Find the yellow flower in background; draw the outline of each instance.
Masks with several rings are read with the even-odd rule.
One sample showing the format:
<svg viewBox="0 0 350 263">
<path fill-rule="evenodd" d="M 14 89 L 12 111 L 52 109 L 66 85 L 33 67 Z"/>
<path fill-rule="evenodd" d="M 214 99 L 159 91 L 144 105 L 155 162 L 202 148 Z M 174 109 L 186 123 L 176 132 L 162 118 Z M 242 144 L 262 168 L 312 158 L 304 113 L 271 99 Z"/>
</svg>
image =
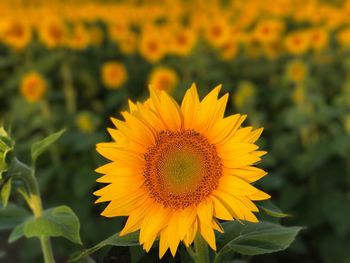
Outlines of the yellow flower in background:
<svg viewBox="0 0 350 263">
<path fill-rule="evenodd" d="M 232 60 L 235 58 L 239 51 L 239 43 L 238 43 L 235 41 L 227 41 L 220 49 L 220 56 L 223 60 L 227 61 Z"/>
<path fill-rule="evenodd" d="M 69 48 L 80 50 L 85 49 L 89 46 L 90 42 L 90 36 L 89 32 L 85 26 L 79 23 L 79 24 L 74 25 L 74 26 L 71 33 L 68 38 L 66 43 Z"/>
<path fill-rule="evenodd" d="M 347 28 L 343 29 L 337 33 L 337 40 L 341 46 L 346 47 L 350 47 L 350 28 Z"/>
<path fill-rule="evenodd" d="M 129 216 L 120 236 L 139 230 L 139 242 L 148 252 L 159 235 L 159 258 L 169 249 L 174 257 L 181 240 L 187 247 L 192 244 L 196 235 L 201 235 L 211 248 L 216 250 L 215 231 L 223 232 L 219 220 L 245 220 L 253 222 L 259 221 L 253 213 L 259 211 L 253 201 L 268 199 L 270 196 L 250 184 L 266 175 L 266 172 L 253 166 L 267 152 L 259 151 L 255 143 L 263 129 L 252 130 L 252 127 L 240 128 L 242 123 L 246 117 L 239 114 L 224 117 L 228 94 L 218 98 L 220 86 L 216 88 L 200 101 L 194 84 L 186 93 L 180 105 L 164 91 L 150 89 L 151 95 L 147 103 L 129 103 L 131 110 L 122 112 L 125 121 L 111 118 L 117 129 L 109 129 L 113 142 L 97 144 L 97 151 L 111 162 L 97 169 L 97 172 L 104 175 L 96 181 L 109 184 L 94 193 L 98 198 L 97 202 L 110 202 L 101 215 L 108 217 Z"/>
<path fill-rule="evenodd" d="M 118 45 L 119 43 L 119 47 L 122 53 L 127 54 L 132 54 L 136 51 L 137 47 L 137 39 L 138 41 L 136 34 L 132 32 L 129 32 L 125 34 L 119 39 Z"/>
<path fill-rule="evenodd" d="M 166 48 L 163 34 L 161 34 L 161 31 L 156 29 L 152 25 L 152 27 L 145 29 L 141 36 L 139 50 L 140 54 L 147 60 L 152 63 L 158 62 L 162 59 L 166 52 Z"/>
<path fill-rule="evenodd" d="M 297 85 L 294 89 L 292 96 L 292 99 L 294 103 L 298 105 L 303 103 L 305 100 L 305 87 L 302 85 Z"/>
<path fill-rule="evenodd" d="M 106 88 L 111 89 L 116 89 L 121 88 L 123 84 L 124 85 L 128 78 L 127 71 L 125 67 L 122 63 L 114 61 L 110 61 L 112 62 L 107 62 L 102 65 L 101 72 L 101 78 L 103 83 Z"/>
<path fill-rule="evenodd" d="M 176 72 L 172 69 L 167 67 L 156 67 L 151 73 L 149 79 L 149 83 L 152 87 L 153 88 L 159 90 L 164 90 L 168 92 L 170 92 L 174 89 L 178 82 L 178 76 Z"/>
<path fill-rule="evenodd" d="M 287 52 L 294 55 L 300 55 L 305 53 L 309 50 L 310 44 L 310 40 L 307 34 L 303 31 L 297 31 L 295 32 L 289 33 L 285 38 L 284 43 L 285 41 L 285 47 Z"/>
<path fill-rule="evenodd" d="M 316 51 L 320 51 L 326 48 L 328 44 L 329 40 L 329 35 L 328 33 L 325 29 L 321 28 L 316 28 L 312 29 L 308 32 L 310 40 L 310 48 Z"/>
<path fill-rule="evenodd" d="M 308 73 L 308 68 L 302 60 L 293 60 L 295 61 L 291 61 L 287 66 L 286 74 L 287 74 L 288 79 L 296 83 L 299 83 L 303 81 L 306 77 Z"/>
<path fill-rule="evenodd" d="M 255 89 L 255 85 L 251 82 L 247 81 L 242 81 L 238 86 L 237 90 L 234 95 L 233 97 L 233 101 L 234 107 L 238 108 L 239 109 L 243 109 L 243 107 L 249 104 L 248 101 L 252 101 L 254 99 L 256 91 Z"/>
<path fill-rule="evenodd" d="M 284 25 L 282 21 L 269 19 L 271 20 L 263 20 L 259 22 L 253 31 L 253 34 L 256 40 L 262 43 L 269 43 L 276 42 L 280 37 L 280 35 L 284 29 Z"/>
<path fill-rule="evenodd" d="M 197 37 L 195 31 L 190 29 L 182 28 L 178 28 L 174 30 L 174 31 L 171 38 L 171 52 L 174 54 L 181 56 L 187 56 L 192 50 L 196 42 Z"/>
<path fill-rule="evenodd" d="M 10 47 L 17 51 L 23 50 L 31 41 L 32 39 L 32 30 L 29 24 L 22 20 L 14 19 L 6 19 L 2 21 L 0 21 L 0 38 L 2 42 L 3 42 Z"/>
<path fill-rule="evenodd" d="M 80 112 L 77 116 L 75 121 L 76 125 L 80 131 L 84 133 L 89 134 L 95 131 L 96 127 L 95 123 L 93 118 L 89 112 Z"/>
<path fill-rule="evenodd" d="M 42 23 L 38 29 L 38 33 L 40 41 L 45 44 L 48 48 L 55 48 L 64 45 L 67 36 L 67 32 L 65 24 L 58 18 L 54 18 L 50 17 L 42 22 Z"/>
<path fill-rule="evenodd" d="M 231 28 L 227 20 L 223 18 L 217 18 L 212 20 L 208 20 L 204 26 L 205 35 L 207 40 L 212 46 L 217 47 L 222 47 L 229 39 L 231 34 Z"/>
<path fill-rule="evenodd" d="M 47 84 L 43 77 L 38 73 L 36 72 L 30 72 L 23 76 L 20 85 L 20 92 L 23 97 L 29 102 L 37 102 L 41 100 L 44 96 L 47 90 Z"/>
</svg>

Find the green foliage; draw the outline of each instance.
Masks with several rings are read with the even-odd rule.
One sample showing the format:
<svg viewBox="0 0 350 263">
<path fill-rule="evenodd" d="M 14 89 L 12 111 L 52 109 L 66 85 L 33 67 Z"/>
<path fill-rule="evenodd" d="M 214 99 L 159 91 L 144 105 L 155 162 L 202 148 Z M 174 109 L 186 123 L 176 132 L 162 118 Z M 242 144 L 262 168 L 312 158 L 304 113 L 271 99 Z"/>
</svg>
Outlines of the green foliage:
<svg viewBox="0 0 350 263">
<path fill-rule="evenodd" d="M 37 218 L 33 217 L 33 216 L 25 220 L 22 224 L 17 226 L 11 234 L 8 242 L 13 242 L 22 236 L 29 238 L 34 237 L 46 236 L 44 237 L 63 237 L 69 240 L 74 243 L 81 244 L 80 233 L 80 225 L 79 220 L 73 211 L 69 207 L 65 206 L 58 206 L 60 207 L 51 208 L 43 212 L 43 215 Z"/>
<path fill-rule="evenodd" d="M 30 213 L 25 209 L 17 205 L 10 203 L 9 203 L 6 208 L 0 208 L 0 230 L 6 230 L 11 229 L 20 224 L 27 218 L 30 216 Z"/>
<path fill-rule="evenodd" d="M 258 203 L 257 206 L 268 215 L 274 217 L 280 218 L 284 218 L 290 216 L 287 214 L 282 212 L 276 205 L 271 202 L 271 200 L 267 200 Z"/>
<path fill-rule="evenodd" d="M 303 228 L 299 227 L 286 227 L 276 224 L 262 221 L 258 223 L 231 221 L 233 222 L 227 222 L 223 224 L 224 234 L 218 235 L 217 242 L 219 247 L 221 248 L 215 258 L 214 262 L 221 262 L 225 258 L 225 254 L 230 254 L 237 253 L 251 256 L 258 255 L 280 251 L 286 249 L 294 240 L 299 231 Z"/>
<path fill-rule="evenodd" d="M 138 246 L 139 244 L 139 234 L 138 232 L 134 232 L 125 236 L 119 236 L 119 233 L 113 235 L 102 241 L 93 247 L 85 250 L 76 255 L 74 255 L 70 261 L 70 262 L 74 262 L 79 260 L 93 253 L 106 246 Z"/>
<path fill-rule="evenodd" d="M 31 148 L 31 157 L 33 161 L 34 162 L 35 162 L 37 158 L 49 148 L 54 142 L 58 140 L 65 131 L 64 129 L 50 135 L 42 140 L 33 144 Z"/>
</svg>

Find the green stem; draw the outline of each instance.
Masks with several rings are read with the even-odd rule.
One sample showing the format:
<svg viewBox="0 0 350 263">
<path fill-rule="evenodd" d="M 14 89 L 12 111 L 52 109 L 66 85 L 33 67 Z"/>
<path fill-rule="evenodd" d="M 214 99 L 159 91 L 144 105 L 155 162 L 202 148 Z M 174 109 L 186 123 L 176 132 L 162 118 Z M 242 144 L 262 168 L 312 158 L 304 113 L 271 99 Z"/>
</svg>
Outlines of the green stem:
<svg viewBox="0 0 350 263">
<path fill-rule="evenodd" d="M 63 57 L 63 62 L 61 66 L 61 72 L 63 83 L 63 87 L 66 103 L 66 109 L 69 114 L 74 114 L 76 111 L 76 94 L 74 89 L 72 76 L 70 68 L 66 58 Z"/>
<path fill-rule="evenodd" d="M 21 162 L 16 158 L 14 158 L 13 163 L 13 170 L 16 177 L 20 177 L 24 182 L 28 189 L 29 195 L 29 200 L 25 199 L 27 202 L 33 213 L 36 218 L 41 217 L 43 212 L 42 205 L 42 201 L 40 195 L 39 186 L 34 173 L 36 172 L 31 168 L 25 164 Z M 53 255 L 51 243 L 49 237 L 40 236 L 40 241 L 45 263 L 54 263 L 55 261 Z"/>
<path fill-rule="evenodd" d="M 194 261 L 197 263 L 210 263 L 209 255 L 208 246 L 206 242 L 200 234 L 201 233 L 197 233 L 197 234 L 194 241 L 195 253 Z"/>
<path fill-rule="evenodd" d="M 55 132 L 54 131 L 53 125 L 51 119 L 51 112 L 50 107 L 47 101 L 45 100 L 43 100 L 41 104 L 41 108 L 42 114 L 47 123 L 47 125 L 45 126 L 47 134 L 48 135 L 49 135 Z M 53 164 L 57 167 L 62 167 L 62 164 L 60 159 L 60 155 L 58 149 L 55 145 L 52 145 L 49 150 Z"/>
</svg>

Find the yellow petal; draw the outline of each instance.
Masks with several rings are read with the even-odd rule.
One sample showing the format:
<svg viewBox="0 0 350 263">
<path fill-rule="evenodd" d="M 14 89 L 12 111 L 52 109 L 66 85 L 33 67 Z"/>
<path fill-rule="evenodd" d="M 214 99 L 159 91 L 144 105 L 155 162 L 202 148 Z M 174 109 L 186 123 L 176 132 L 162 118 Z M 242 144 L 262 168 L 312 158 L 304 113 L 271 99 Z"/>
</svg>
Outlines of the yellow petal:
<svg viewBox="0 0 350 263">
<path fill-rule="evenodd" d="M 138 207 L 133 210 L 130 214 L 124 227 L 120 233 L 120 237 L 135 231 L 141 228 L 141 224 L 146 214 L 146 211 L 152 206 L 153 202 L 151 199 L 146 199 L 145 197 L 145 202 Z"/>
<path fill-rule="evenodd" d="M 222 176 L 219 181 L 219 185 L 217 189 L 221 191 L 227 192 L 227 193 L 235 195 L 245 195 L 254 194 L 258 192 L 259 190 L 245 181 L 237 177 L 233 176 Z"/>
<path fill-rule="evenodd" d="M 200 104 L 196 86 L 195 84 L 192 84 L 191 88 L 187 90 L 187 91 L 183 99 L 181 106 L 181 110 L 184 117 L 184 123 L 183 125 L 185 130 L 189 129 L 193 129 L 193 125 L 198 113 L 199 105 Z"/>
<path fill-rule="evenodd" d="M 176 101 L 172 98 L 164 91 L 159 92 L 151 88 L 150 90 L 152 102 L 156 110 L 156 111 L 162 120 L 165 126 L 174 131 L 180 130 L 182 126 L 182 114 L 178 105 Z"/>
<path fill-rule="evenodd" d="M 143 166 L 144 162 L 142 155 L 133 152 L 127 149 L 116 147 L 113 144 L 109 143 L 100 143 L 96 145 L 96 149 L 98 153 L 99 153 L 104 157 L 112 161 L 119 162 L 123 165 L 137 166 L 138 167 Z"/>
<path fill-rule="evenodd" d="M 214 196 L 209 197 L 213 200 L 214 210 L 214 216 L 219 219 L 224 220 L 233 220 L 233 218 L 229 211 L 226 208 L 221 202 L 219 202 L 221 201 Z"/>
<path fill-rule="evenodd" d="M 239 114 L 235 114 L 225 118 L 218 120 L 213 126 L 209 127 L 208 131 L 205 134 L 209 140 L 212 144 L 216 144 L 224 140 L 232 131 L 240 119 L 241 119 Z M 237 130 L 239 126 L 237 124 Z"/>
<path fill-rule="evenodd" d="M 258 128 L 260 129 L 257 129 L 249 133 L 244 139 L 245 142 L 254 143 L 256 142 L 261 135 L 264 129 L 262 128 Z"/>
<path fill-rule="evenodd" d="M 213 204 L 212 200 L 209 198 L 200 203 L 197 208 L 197 213 L 199 220 L 200 232 L 203 237 L 207 242 L 212 249 L 216 251 L 216 247 L 215 236 L 212 226 L 213 210 Z"/>
<path fill-rule="evenodd" d="M 168 243 L 172 254 L 175 258 L 176 251 L 180 241 L 179 235 L 178 232 L 179 234 L 178 228 L 179 230 L 179 221 L 180 211 L 174 211 L 168 223 L 167 229 L 168 237 Z"/>
<path fill-rule="evenodd" d="M 258 180 L 267 174 L 268 173 L 263 170 L 252 166 L 245 166 L 243 167 L 231 169 L 227 168 L 223 168 L 223 174 L 228 175 L 233 175 L 239 177 L 244 180 L 248 182 L 254 182 Z"/>
<path fill-rule="evenodd" d="M 253 194 L 247 196 L 252 200 L 256 201 L 265 200 L 270 198 L 272 197 L 268 194 L 262 191 L 258 190 L 259 191 Z"/>
<path fill-rule="evenodd" d="M 142 244 L 157 234 L 163 229 L 166 224 L 168 219 L 169 219 L 169 213 L 170 213 L 169 209 L 163 207 L 162 205 L 155 203 L 148 211 L 142 223 L 139 239 L 141 245 Z"/>
<path fill-rule="evenodd" d="M 220 158 L 228 159 L 233 158 L 237 155 L 240 155 L 252 152 L 259 148 L 257 145 L 249 143 L 239 142 L 234 142 L 230 141 L 225 144 L 217 147 L 218 154 L 222 157 Z"/>
<path fill-rule="evenodd" d="M 258 162 L 259 161 L 261 161 L 261 158 L 252 154 L 253 153 L 243 154 L 240 156 L 234 156 L 233 158 L 229 159 L 223 159 L 222 162 L 223 166 L 227 168 L 238 168 L 250 165 L 252 165 Z"/>
<path fill-rule="evenodd" d="M 193 224 L 195 220 L 197 215 L 196 213 L 197 213 L 196 209 L 192 206 L 190 206 L 186 208 L 181 212 L 179 220 L 179 235 L 180 239 L 183 239 L 185 235 Z"/>
<path fill-rule="evenodd" d="M 188 247 L 192 244 L 195 237 L 197 233 L 198 227 L 198 219 L 196 218 L 189 230 L 186 234 L 184 238 L 184 242 L 187 247 Z"/>
<path fill-rule="evenodd" d="M 231 128 L 228 133 L 224 138 L 220 138 L 216 144 L 222 145 L 227 143 L 227 141 L 234 139 L 235 136 L 238 131 L 241 130 L 240 127 L 241 125 L 247 117 L 247 115 L 239 115 L 238 121 L 234 122 L 235 119 L 232 119 L 232 124 Z"/>
<path fill-rule="evenodd" d="M 137 191 L 133 194 L 130 194 L 118 199 L 113 199 L 100 215 L 102 215 L 108 217 L 124 216 L 128 216 L 134 209 L 138 207 L 144 202 L 145 196 L 145 192 L 141 191 Z"/>
<path fill-rule="evenodd" d="M 168 237 L 166 229 L 163 229 L 160 233 L 159 250 L 159 258 L 161 259 L 164 255 L 168 249 L 169 248 L 168 241 Z"/>
</svg>

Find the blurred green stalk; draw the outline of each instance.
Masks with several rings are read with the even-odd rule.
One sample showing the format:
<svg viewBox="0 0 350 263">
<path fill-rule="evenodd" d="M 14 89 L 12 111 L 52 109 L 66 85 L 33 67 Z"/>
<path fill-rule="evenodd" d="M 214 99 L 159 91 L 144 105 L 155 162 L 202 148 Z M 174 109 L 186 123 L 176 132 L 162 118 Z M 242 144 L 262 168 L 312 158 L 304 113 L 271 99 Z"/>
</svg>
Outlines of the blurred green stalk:
<svg viewBox="0 0 350 263">
<path fill-rule="evenodd" d="M 21 162 L 15 157 L 12 164 L 15 170 L 15 174 L 23 180 L 29 192 L 29 196 L 26 198 L 24 198 L 28 205 L 31 209 L 35 217 L 38 218 L 42 216 L 42 202 L 40 194 L 38 182 L 35 176 L 35 170 L 31 168 L 25 164 Z M 45 263 L 54 263 L 55 261 L 53 255 L 51 243 L 49 237 L 41 236 L 40 241 L 41 246 Z"/>
</svg>

